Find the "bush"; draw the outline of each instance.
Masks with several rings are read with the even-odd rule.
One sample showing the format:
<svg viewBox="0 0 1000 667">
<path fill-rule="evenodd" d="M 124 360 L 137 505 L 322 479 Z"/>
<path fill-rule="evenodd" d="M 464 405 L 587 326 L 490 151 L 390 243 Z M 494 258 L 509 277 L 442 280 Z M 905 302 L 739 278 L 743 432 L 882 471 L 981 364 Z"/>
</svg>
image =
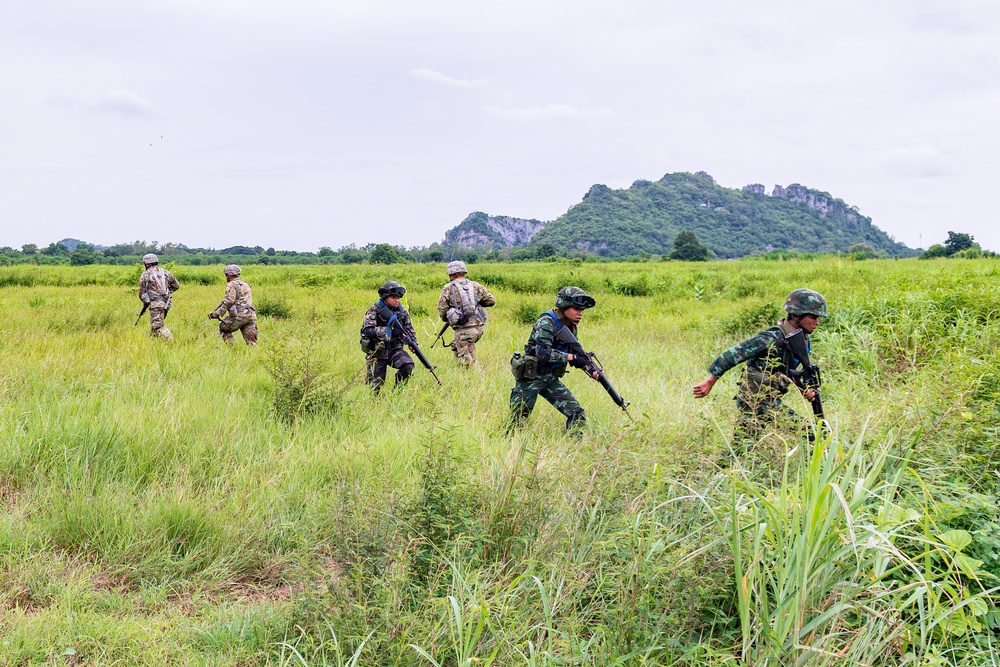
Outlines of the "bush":
<svg viewBox="0 0 1000 667">
<path fill-rule="evenodd" d="M 258 316 L 267 317 L 277 319 L 288 319 L 292 317 L 292 312 L 290 307 L 283 299 L 277 298 L 263 298 L 256 307 Z"/>
</svg>

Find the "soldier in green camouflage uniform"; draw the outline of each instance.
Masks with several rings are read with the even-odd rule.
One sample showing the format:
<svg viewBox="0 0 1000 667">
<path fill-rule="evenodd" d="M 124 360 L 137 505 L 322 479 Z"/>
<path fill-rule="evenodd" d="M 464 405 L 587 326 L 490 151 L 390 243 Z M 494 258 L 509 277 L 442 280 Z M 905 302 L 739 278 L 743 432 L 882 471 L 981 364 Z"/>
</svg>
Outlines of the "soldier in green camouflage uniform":
<svg viewBox="0 0 1000 667">
<path fill-rule="evenodd" d="M 575 335 L 584 310 L 595 305 L 595 300 L 579 287 L 567 286 L 558 293 L 554 309 L 543 314 L 535 323 L 524 348 L 525 357 L 533 359 L 536 366 L 535 377 L 518 379 L 510 394 L 510 406 L 509 427 L 514 428 L 523 425 L 533 410 L 538 396 L 543 397 L 566 417 L 566 430 L 579 433 L 587 421 L 585 412 L 568 388 L 560 381 L 569 365 L 583 368 L 588 360 L 578 358 L 554 338 L 561 327 L 568 327 Z"/>
<path fill-rule="evenodd" d="M 146 269 L 140 276 L 138 288 L 139 296 L 143 304 L 148 307 L 150 314 L 150 332 L 153 337 L 160 337 L 170 340 L 174 340 L 172 334 L 165 324 L 165 319 L 172 304 L 172 294 L 179 289 L 179 284 L 176 278 L 168 271 L 158 266 L 158 257 L 152 253 L 148 253 L 141 258 Z"/>
<path fill-rule="evenodd" d="M 448 323 L 455 332 L 451 347 L 459 364 L 468 367 L 475 363 L 475 345 L 482 337 L 487 316 L 484 308 L 493 306 L 496 302 L 494 295 L 482 285 L 466 278 L 467 268 L 463 261 L 452 261 L 446 266 L 450 281 L 442 290 L 438 304 L 438 311 L 442 321 Z"/>
<path fill-rule="evenodd" d="M 237 278 L 241 273 L 240 266 L 233 264 L 225 266 L 224 273 L 227 283 L 224 299 L 220 304 L 208 317 L 212 319 L 220 319 L 223 315 L 229 313 L 226 318 L 220 320 L 219 327 L 220 334 L 225 342 L 231 345 L 235 342 L 233 333 L 239 329 L 246 344 L 256 346 L 258 338 L 257 321 L 257 315 L 253 303 L 250 285 Z"/>
<path fill-rule="evenodd" d="M 785 338 L 801 329 L 806 338 L 805 343 L 808 351 L 808 335 L 814 332 L 821 317 L 827 317 L 826 299 L 817 292 L 807 289 L 795 289 L 783 305 L 789 317 L 781 319 L 776 325 L 726 350 L 709 366 L 709 376 L 692 389 L 696 399 L 707 396 L 718 379 L 726 372 L 741 363 L 746 362 L 744 377 L 736 397 L 738 416 L 734 438 L 745 445 L 751 444 L 783 422 L 797 424 L 799 419 L 794 410 L 783 404 L 781 399 L 792 384 L 787 371 L 797 369 L 800 363 L 791 352 Z M 816 391 L 809 389 L 803 393 L 807 400 L 814 400 Z"/>
<path fill-rule="evenodd" d="M 367 382 L 371 386 L 373 393 L 378 394 L 385 383 L 388 367 L 397 369 L 395 387 L 399 387 L 409 379 L 414 369 L 414 362 L 404 349 L 404 344 L 400 337 L 392 335 L 389 324 L 379 313 L 380 305 L 385 305 L 391 310 L 406 333 L 416 339 L 416 335 L 409 313 L 401 304 L 401 298 L 407 290 L 397 281 L 387 281 L 377 290 L 381 300 L 371 306 L 365 315 L 360 333 L 362 350 L 366 354 L 367 372 Z"/>
</svg>

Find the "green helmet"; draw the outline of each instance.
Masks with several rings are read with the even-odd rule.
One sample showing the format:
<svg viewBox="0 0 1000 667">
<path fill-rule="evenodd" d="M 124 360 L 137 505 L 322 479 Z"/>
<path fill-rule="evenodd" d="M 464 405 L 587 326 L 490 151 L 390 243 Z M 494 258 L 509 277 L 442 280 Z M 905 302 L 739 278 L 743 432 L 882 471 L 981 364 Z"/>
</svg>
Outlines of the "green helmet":
<svg viewBox="0 0 1000 667">
<path fill-rule="evenodd" d="M 561 289 L 557 295 L 555 303 L 555 308 L 560 309 L 571 307 L 576 307 L 582 309 L 593 308 L 596 304 L 595 298 L 591 297 L 581 288 L 573 286 L 568 286 Z"/>
<path fill-rule="evenodd" d="M 390 280 L 385 282 L 378 290 L 379 297 L 396 296 L 403 296 L 406 290 L 399 282 Z"/>
<path fill-rule="evenodd" d="M 810 289 L 800 288 L 790 293 L 784 305 L 784 309 L 791 315 L 801 316 L 804 315 L 813 315 L 817 317 L 827 317 L 827 307 L 825 298 L 819 293 Z"/>
</svg>

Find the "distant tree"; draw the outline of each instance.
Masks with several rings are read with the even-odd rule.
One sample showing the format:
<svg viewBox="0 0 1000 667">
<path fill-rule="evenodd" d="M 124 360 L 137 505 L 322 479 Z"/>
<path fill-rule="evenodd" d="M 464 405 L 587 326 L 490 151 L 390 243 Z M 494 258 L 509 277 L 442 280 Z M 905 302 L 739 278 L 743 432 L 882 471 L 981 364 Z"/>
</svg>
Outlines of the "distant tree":
<svg viewBox="0 0 1000 667">
<path fill-rule="evenodd" d="M 444 252 L 439 249 L 436 249 L 427 251 L 423 255 L 423 261 L 430 263 L 439 263 L 444 261 Z"/>
<path fill-rule="evenodd" d="M 69 254 L 69 249 L 63 243 L 51 243 L 46 248 L 41 250 L 41 253 L 48 256 L 64 256 Z"/>
<path fill-rule="evenodd" d="M 974 239 L 970 234 L 948 231 L 948 238 L 944 243 L 948 256 L 953 255 L 957 252 L 971 248 L 975 245 Z"/>
<path fill-rule="evenodd" d="M 29 244 L 31 243 L 22 245 L 22 252 L 27 255 L 33 255 L 38 252 L 38 248 L 36 244 Z"/>
<path fill-rule="evenodd" d="M 949 256 L 948 250 L 941 244 L 933 244 L 926 250 L 922 256 L 923 259 L 930 259 Z"/>
<path fill-rule="evenodd" d="M 265 252 L 266 255 L 272 257 L 276 255 L 276 251 L 273 247 L 269 247 Z"/>
<path fill-rule="evenodd" d="M 80 243 L 76 247 L 70 254 L 70 265 L 79 266 L 94 264 L 98 262 L 98 256 L 91 245 Z"/>
<path fill-rule="evenodd" d="M 334 251 L 330 247 L 326 246 L 319 247 L 318 256 L 323 257 L 328 257 L 333 255 Z"/>
<path fill-rule="evenodd" d="M 535 256 L 540 259 L 544 259 L 556 255 L 557 251 L 553 244 L 549 243 L 542 243 L 535 249 Z"/>
<path fill-rule="evenodd" d="M 696 234 L 692 231 L 688 230 L 683 230 L 675 237 L 673 250 L 670 254 L 670 259 L 685 261 L 707 261 L 709 257 L 709 249 L 701 244 Z"/>
<path fill-rule="evenodd" d="M 465 262 L 472 264 L 476 263 L 479 259 L 479 253 L 471 251 L 466 254 L 465 258 Z"/>
<path fill-rule="evenodd" d="M 389 244 L 385 243 L 381 243 L 376 245 L 371 251 L 369 255 L 369 261 L 376 264 L 392 264 L 401 262 L 402 258 L 398 250 Z"/>
<path fill-rule="evenodd" d="M 878 256 L 876 249 L 868 243 L 858 243 L 849 247 L 847 252 L 854 260 L 863 260 L 872 259 Z"/>
</svg>

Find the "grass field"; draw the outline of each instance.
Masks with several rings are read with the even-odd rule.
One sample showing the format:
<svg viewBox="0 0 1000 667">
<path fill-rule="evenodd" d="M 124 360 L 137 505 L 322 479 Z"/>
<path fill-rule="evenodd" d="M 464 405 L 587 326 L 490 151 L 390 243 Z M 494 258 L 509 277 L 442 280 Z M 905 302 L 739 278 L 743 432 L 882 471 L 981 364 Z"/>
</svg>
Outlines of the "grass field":
<svg viewBox="0 0 1000 667">
<path fill-rule="evenodd" d="M 16 267 L 0 270 L 0 503 L 0 664 L 189 665 L 857 665 L 996 665 L 1000 623 L 994 590 L 1000 570 L 1000 490 L 997 424 L 1000 375 L 1000 264 L 990 260 L 854 261 L 832 258 L 814 261 L 627 264 L 547 263 L 469 267 L 497 296 L 475 371 L 460 370 L 446 350 L 427 348 L 439 325 L 434 306 L 446 276 L 440 265 L 247 267 L 259 312 L 260 348 L 226 347 L 206 317 L 223 296 L 222 267 L 176 267 L 181 287 L 167 321 L 177 341 L 150 340 L 146 318 L 135 328 L 137 270 L 124 267 Z M 729 373 L 703 402 L 690 396 L 715 354 L 773 322 L 789 290 L 813 287 L 828 297 L 831 314 L 813 338 L 814 355 L 824 368 L 824 400 L 834 433 L 813 446 L 776 435 L 734 463 L 727 458 L 738 372 Z M 585 287 L 599 302 L 579 327 L 582 344 L 598 353 L 635 419 L 617 409 L 598 384 L 575 371 L 564 379 L 588 411 L 588 431 L 580 443 L 563 435 L 563 418 L 541 400 L 525 431 L 511 438 L 501 430 L 510 388 L 509 356 L 523 344 L 531 324 L 566 283 Z M 440 389 L 419 364 L 408 387 L 373 398 L 365 387 L 357 330 L 378 285 L 390 278 L 402 281 L 420 339 L 445 385 Z M 791 394 L 787 401 L 805 416 L 808 406 Z"/>
</svg>

